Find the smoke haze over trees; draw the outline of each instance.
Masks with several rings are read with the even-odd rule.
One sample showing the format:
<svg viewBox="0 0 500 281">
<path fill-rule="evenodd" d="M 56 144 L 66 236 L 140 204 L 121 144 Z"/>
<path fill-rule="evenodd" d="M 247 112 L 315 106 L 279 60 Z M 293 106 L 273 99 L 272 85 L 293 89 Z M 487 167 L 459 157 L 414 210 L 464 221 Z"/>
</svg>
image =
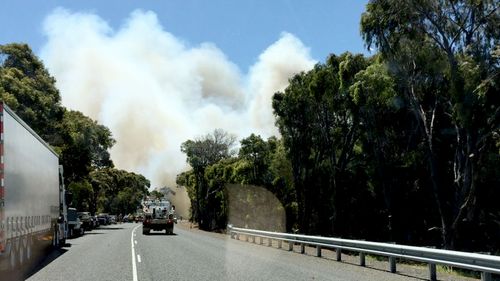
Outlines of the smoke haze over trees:
<svg viewBox="0 0 500 281">
<path fill-rule="evenodd" d="M 77 206 L 95 211 L 130 211 L 151 184 L 146 177 L 119 169 L 144 173 L 157 186 L 185 186 L 191 202 L 191 219 L 207 230 L 224 229 L 230 218 L 230 206 L 242 207 L 234 220 L 243 225 L 312 234 L 474 251 L 500 252 L 500 111 L 500 14 L 498 1 L 371 0 L 361 19 L 361 31 L 368 48 L 377 52 L 371 57 L 353 53 L 332 54 L 322 62 L 315 62 L 302 42 L 292 34 L 285 33 L 265 50 L 247 73 L 243 73 L 213 44 L 189 45 L 163 29 L 153 12 L 135 11 L 120 29 L 114 31 L 104 20 L 93 14 L 57 10 L 45 20 L 44 31 L 48 40 L 42 51 L 45 67 L 25 44 L 9 44 L 0 47 L 0 96 L 13 109 L 61 154 L 68 188 L 74 191 Z M 260 213 L 246 208 L 264 206 L 271 201 L 268 208 L 286 217 L 273 220 L 273 225 L 252 224 Z M 257 188 L 264 188 L 276 200 L 263 200 Z"/>
<path fill-rule="evenodd" d="M 48 68 L 57 79 L 57 86 L 61 92 L 62 101 L 69 108 L 80 111 L 109 128 L 117 142 L 110 151 L 114 163 L 119 168 L 139 172 L 151 179 L 153 186 L 174 186 L 177 173 L 188 167 L 178 147 L 186 140 L 211 132 L 215 128 L 221 128 L 242 138 L 254 132 L 268 137 L 277 134 L 270 101 L 273 93 L 285 88 L 291 75 L 312 68 L 315 62 L 302 42 L 293 35 L 285 32 L 260 54 L 253 66 L 246 70 L 241 70 L 213 43 L 208 42 L 192 46 L 167 31 L 160 23 L 154 12 L 134 11 L 119 29 L 114 30 L 100 17 L 91 13 L 77 13 L 59 9 L 48 16 L 43 24 L 47 42 L 42 48 L 41 55 Z"/>
<path fill-rule="evenodd" d="M 41 61 L 35 56 L 27 45 L 23 44 L 0 45 L 0 98 L 22 118 L 27 124 L 59 153 L 60 164 L 64 166 L 64 176 L 67 189 L 73 193 L 73 205 L 80 211 L 123 213 L 134 213 L 141 199 L 148 193 L 149 181 L 141 175 L 115 169 L 108 150 L 116 143 L 109 129 L 77 111 L 69 110 L 62 106 L 59 92 L 55 85 L 55 80 L 48 72 Z"/>
<path fill-rule="evenodd" d="M 500 197 L 500 84 L 499 65 L 500 17 L 499 4 L 494 1 L 398 1 L 372 0 L 362 18 L 361 29 L 369 49 L 374 45 L 380 52 L 371 58 L 349 53 L 329 56 L 325 63 L 317 63 L 313 69 L 293 76 L 285 90 L 276 93 L 272 100 L 277 125 L 282 136 L 283 154 L 287 169 L 271 168 L 269 155 L 279 152 L 269 148 L 269 144 L 254 135 L 242 140 L 239 156 L 226 158 L 210 165 L 194 178 L 193 170 L 179 175 L 178 183 L 197 189 L 201 178 L 218 186 L 251 183 L 266 187 L 276 195 L 284 206 L 295 206 L 287 211 L 287 230 L 304 233 L 421 245 L 433 245 L 450 249 L 500 252 L 500 208 L 496 199 Z M 224 227 L 225 193 L 221 191 L 219 198 L 211 199 L 214 206 L 222 206 L 212 217 L 215 223 L 204 228 Z M 276 186 L 277 178 L 288 179 L 287 184 Z"/>
</svg>

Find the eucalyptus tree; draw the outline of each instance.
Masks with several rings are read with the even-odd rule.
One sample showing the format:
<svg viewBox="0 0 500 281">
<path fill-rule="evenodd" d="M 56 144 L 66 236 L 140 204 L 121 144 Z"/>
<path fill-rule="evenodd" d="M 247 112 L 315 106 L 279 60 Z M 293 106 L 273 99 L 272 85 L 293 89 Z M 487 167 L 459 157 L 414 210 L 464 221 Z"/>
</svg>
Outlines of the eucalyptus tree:
<svg viewBox="0 0 500 281">
<path fill-rule="evenodd" d="M 362 34 L 369 48 L 373 46 L 379 49 L 396 79 L 399 92 L 403 94 L 416 122 L 414 128 L 421 139 L 436 208 L 440 218 L 440 229 L 444 248 L 453 248 L 461 233 L 461 224 L 473 221 L 478 212 L 478 194 L 486 192 L 490 184 L 499 182 L 494 180 L 485 185 L 482 179 L 488 169 L 484 166 L 488 162 L 499 162 L 498 154 L 491 156 L 499 130 L 500 118 L 498 93 L 499 89 L 498 52 L 500 37 L 500 14 L 498 1 L 404 0 L 374 0 L 369 2 L 361 21 Z"/>
<path fill-rule="evenodd" d="M 209 188 L 205 178 L 205 171 L 208 166 L 214 164 L 223 159 L 228 158 L 235 154 L 234 147 L 236 137 L 220 129 L 216 129 L 213 133 L 204 136 L 193 140 L 188 140 L 181 144 L 181 151 L 186 154 L 188 164 L 191 166 L 194 179 L 190 188 L 192 212 L 192 219 L 199 223 L 200 227 L 205 229 L 209 229 L 213 219 L 209 214 L 208 210 L 214 195 L 218 190 L 213 190 Z M 182 180 L 186 177 L 178 177 L 178 183 L 186 183 Z"/>
<path fill-rule="evenodd" d="M 273 98 L 273 106 L 279 128 L 292 166 L 298 207 L 299 230 L 304 233 L 341 234 L 345 232 L 349 214 L 344 206 L 348 201 L 342 200 L 347 198 L 354 187 L 349 181 L 356 169 L 357 147 L 360 135 L 358 111 L 349 90 L 354 81 L 356 74 L 368 66 L 369 61 L 362 56 L 346 53 L 339 56 L 331 55 L 325 64 L 318 64 L 309 72 L 296 75 L 290 79 L 290 83 L 284 92 L 276 93 Z"/>
<path fill-rule="evenodd" d="M 61 99 L 60 94 L 55 85 L 55 80 L 49 73 L 41 61 L 32 51 L 28 45 L 16 43 L 12 44 L 0 45 L 0 98 L 4 102 L 11 108 L 36 132 L 46 141 L 55 146 L 59 146 L 61 143 L 58 125 L 63 120 L 64 109 L 61 104 Z"/>
</svg>

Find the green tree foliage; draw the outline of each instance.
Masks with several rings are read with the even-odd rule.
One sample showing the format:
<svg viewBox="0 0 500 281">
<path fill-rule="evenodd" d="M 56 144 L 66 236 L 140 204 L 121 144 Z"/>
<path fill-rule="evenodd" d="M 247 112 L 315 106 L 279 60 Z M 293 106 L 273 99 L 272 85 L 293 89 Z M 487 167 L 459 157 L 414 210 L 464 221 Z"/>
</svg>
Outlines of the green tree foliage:
<svg viewBox="0 0 500 281">
<path fill-rule="evenodd" d="M 220 129 L 216 129 L 213 133 L 194 140 L 188 140 L 181 145 L 181 151 L 186 154 L 188 162 L 192 168 L 192 174 L 182 174 L 177 179 L 177 183 L 186 186 L 191 202 L 192 220 L 196 221 L 202 229 L 214 229 L 217 224 L 215 220 L 217 208 L 220 204 L 219 188 L 214 188 L 208 185 L 205 175 L 205 171 L 209 165 L 214 164 L 223 159 L 229 158 L 235 152 L 231 150 L 235 141 L 235 137 Z"/>
<path fill-rule="evenodd" d="M 296 221 L 297 211 L 293 187 L 293 179 L 290 162 L 286 157 L 284 147 L 282 142 L 273 137 L 265 141 L 259 136 L 253 134 L 240 141 L 241 145 L 238 157 L 224 157 L 212 162 L 204 167 L 203 174 L 197 175 L 195 169 L 177 175 L 177 184 L 186 187 L 192 203 L 192 219 L 198 222 L 195 208 L 201 208 L 199 213 L 203 213 L 205 218 L 209 220 L 209 225 L 200 226 L 210 229 L 218 229 L 226 227 L 228 216 L 229 206 L 239 206 L 238 216 L 232 216 L 237 221 L 249 221 L 244 217 L 249 216 L 254 217 L 259 211 L 243 207 L 250 206 L 252 202 L 260 202 L 261 206 L 267 202 L 279 202 L 278 206 L 269 206 L 270 210 L 284 210 L 286 215 L 286 225 L 283 224 L 283 228 L 292 229 Z M 247 193 L 252 190 L 264 194 L 274 194 L 274 200 L 267 198 L 254 198 Z M 196 205 L 200 190 L 200 181 L 204 186 L 207 199 L 202 204 Z M 231 193 L 235 202 L 228 202 Z M 193 141 L 188 141 L 183 144 L 193 145 Z M 259 191 L 263 188 L 268 189 L 267 193 Z M 189 149 L 183 145 L 183 152 Z M 198 151 L 203 154 L 204 149 Z M 201 159 L 206 156 L 197 156 Z M 198 140 L 198 146 L 202 140 Z"/>
<path fill-rule="evenodd" d="M 350 90 L 358 110 L 360 125 L 360 142 L 362 164 L 366 179 L 366 187 L 371 193 L 371 197 L 365 198 L 373 208 L 370 221 L 365 221 L 366 232 L 363 236 L 370 239 L 378 239 L 394 241 L 406 244 L 421 243 L 425 245 L 432 244 L 437 244 L 434 233 L 426 230 L 433 228 L 435 221 L 435 212 L 430 188 L 426 184 L 422 184 L 421 174 L 426 172 L 422 170 L 421 163 L 425 161 L 424 155 L 421 150 L 421 143 L 415 133 L 415 123 L 412 113 L 408 109 L 405 99 L 396 92 L 396 81 L 390 74 L 387 67 L 383 62 L 376 60 L 370 66 L 356 74 L 355 81 Z"/>
<path fill-rule="evenodd" d="M 362 32 L 368 46 L 374 45 L 379 48 L 397 82 L 398 92 L 405 101 L 413 115 L 415 132 L 420 140 L 421 150 L 425 157 L 427 172 L 440 223 L 436 227 L 440 229 L 443 245 L 448 248 L 465 247 L 470 246 L 470 240 L 476 237 L 471 230 L 482 224 L 491 224 L 492 220 L 498 217 L 498 208 L 491 210 L 479 208 L 482 201 L 481 194 L 491 194 L 491 187 L 499 184 L 498 180 L 484 179 L 494 168 L 489 165 L 500 162 L 494 135 L 499 133 L 500 114 L 498 60 L 496 56 L 500 39 L 500 20 L 499 3 L 495 1 L 406 1 L 374 0 L 369 3 L 362 19 Z"/>
<path fill-rule="evenodd" d="M 160 199 L 164 198 L 164 194 L 161 192 L 157 190 L 152 190 L 154 191 L 150 192 L 150 196 L 151 196 L 156 199 Z"/>
<path fill-rule="evenodd" d="M 26 44 L 9 44 L 5 45 L 0 45 L 0 98 L 12 109 L 36 132 L 45 140 L 55 146 L 59 146 L 61 143 L 58 126 L 63 119 L 64 109 L 61 105 L 59 92 L 55 86 L 55 79 L 51 77 L 41 61 L 37 58 Z"/>
<path fill-rule="evenodd" d="M 112 137 L 111 133 L 109 129 L 77 111 L 65 111 L 61 126 L 62 130 L 61 134 L 64 142 L 60 149 L 62 153 L 61 161 L 65 169 L 65 178 L 67 182 L 79 181 L 86 177 L 92 170 L 99 169 L 106 167 L 113 167 L 108 150 L 114 145 L 115 141 Z"/>
<path fill-rule="evenodd" d="M 140 205 L 140 201 L 144 198 L 144 196 L 149 194 L 148 189 L 151 183 L 144 176 L 130 172 L 113 168 L 103 168 L 91 172 L 89 176 L 92 189 L 92 197 L 90 209 L 92 213 L 99 212 L 103 212 L 115 214 L 124 214 L 135 213 Z"/>
<path fill-rule="evenodd" d="M 78 210 L 89 210 L 93 204 L 92 200 L 93 190 L 91 184 L 86 180 L 79 182 L 72 182 L 67 186 L 67 190 L 69 190 L 72 194 L 72 199 L 71 206 L 76 208 Z"/>
<path fill-rule="evenodd" d="M 109 129 L 79 112 L 67 110 L 60 103 L 60 95 L 55 85 L 55 79 L 48 73 L 43 64 L 32 52 L 26 44 L 10 44 L 0 46 L 0 91 L 1 99 L 19 115 L 23 120 L 61 155 L 61 161 L 65 168 L 65 177 L 67 185 L 73 181 L 82 181 L 92 169 L 114 166 L 109 157 L 108 149 L 115 143 Z"/>
<path fill-rule="evenodd" d="M 55 79 L 51 77 L 41 61 L 37 58 L 26 44 L 0 45 L 0 98 L 11 108 L 38 134 L 54 148 L 60 155 L 60 160 L 64 167 L 64 176 L 67 187 L 73 194 L 73 206 L 82 211 L 89 210 L 94 214 L 97 210 L 115 213 L 135 212 L 140 200 L 148 191 L 149 181 L 142 176 L 124 171 L 113 169 L 113 164 L 110 158 L 109 150 L 115 142 L 109 129 L 86 116 L 80 112 L 65 109 L 61 104 L 60 94 L 55 85 Z"/>
<path fill-rule="evenodd" d="M 338 57 L 332 55 L 325 64 L 317 64 L 313 70 L 294 76 L 284 93 L 276 93 L 273 98 L 273 106 L 277 119 L 277 124 L 280 130 L 292 164 L 298 206 L 299 230 L 304 233 L 335 234 L 340 235 L 348 232 L 348 222 L 352 220 L 349 209 L 355 206 L 346 199 L 353 198 L 349 195 L 364 192 L 357 189 L 358 185 L 350 181 L 362 179 L 355 176 L 359 161 L 357 148 L 360 134 L 359 125 L 359 116 L 349 89 L 355 78 L 356 73 L 366 68 L 370 62 L 361 56 L 346 53 Z"/>
<path fill-rule="evenodd" d="M 267 163 L 268 161 L 270 151 L 266 142 L 259 136 L 252 134 L 247 138 L 241 140 L 241 147 L 239 151 L 239 157 L 249 162 L 252 168 L 251 177 L 250 181 L 254 184 L 261 184 L 266 182 L 266 173 L 268 169 Z"/>
<path fill-rule="evenodd" d="M 272 137 L 265 141 L 259 136 L 252 134 L 250 136 L 241 140 L 241 147 L 239 153 L 239 164 L 234 171 L 233 178 L 225 180 L 227 183 L 240 184 L 248 184 L 263 187 L 273 193 L 284 209 L 286 216 L 286 230 L 291 231 L 297 227 L 297 206 L 295 194 L 293 187 L 293 181 L 292 166 L 286 155 L 283 142 L 274 137 Z M 249 189 L 243 187 L 243 191 Z"/>
</svg>

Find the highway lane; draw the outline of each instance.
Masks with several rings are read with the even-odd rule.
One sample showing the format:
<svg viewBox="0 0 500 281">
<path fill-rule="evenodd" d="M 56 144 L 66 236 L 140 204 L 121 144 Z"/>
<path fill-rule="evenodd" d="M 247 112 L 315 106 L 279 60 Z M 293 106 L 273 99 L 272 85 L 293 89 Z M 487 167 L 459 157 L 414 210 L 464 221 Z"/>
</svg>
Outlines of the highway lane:
<svg viewBox="0 0 500 281">
<path fill-rule="evenodd" d="M 224 235 L 209 234 L 198 231 L 191 231 L 177 227 L 173 236 L 157 235 L 143 236 L 140 228 L 135 231 L 134 241 L 137 258 L 137 272 L 138 280 L 296 280 L 418 280 L 416 279 L 348 264 L 332 262 L 332 261 L 253 244 L 234 240 Z"/>
<path fill-rule="evenodd" d="M 39 281 L 100 280 L 113 281 L 132 280 L 130 238 L 132 227 L 139 225 L 137 224 L 117 224 L 115 225 L 105 226 L 88 232 L 82 237 L 67 240 L 70 246 L 64 248 L 64 253 L 52 261 L 30 277 L 28 280 Z"/>
<path fill-rule="evenodd" d="M 112 281 L 119 280 L 143 281 L 148 280 L 421 280 L 413 278 L 345 263 L 339 263 L 326 259 L 309 256 L 231 239 L 227 235 L 213 234 L 176 226 L 174 235 L 165 235 L 157 231 L 147 236 L 142 234 L 142 227 L 137 224 L 130 223 L 113 225 L 112 227 L 94 230 L 79 238 L 70 240 L 71 246 L 61 255 L 32 275 L 28 280 L 108 280 Z M 136 273 L 134 277 L 134 264 Z"/>
</svg>

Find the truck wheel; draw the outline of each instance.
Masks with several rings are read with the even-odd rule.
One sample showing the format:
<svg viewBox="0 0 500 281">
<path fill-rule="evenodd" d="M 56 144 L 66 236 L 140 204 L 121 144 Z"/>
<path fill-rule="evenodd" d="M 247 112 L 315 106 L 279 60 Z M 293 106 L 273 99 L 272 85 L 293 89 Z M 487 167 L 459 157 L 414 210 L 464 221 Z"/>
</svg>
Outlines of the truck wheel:
<svg viewBox="0 0 500 281">
<path fill-rule="evenodd" d="M 59 242 L 58 237 L 58 233 L 57 229 L 54 229 L 52 241 L 52 246 L 53 248 L 57 248 L 59 246 L 58 243 Z"/>
</svg>

